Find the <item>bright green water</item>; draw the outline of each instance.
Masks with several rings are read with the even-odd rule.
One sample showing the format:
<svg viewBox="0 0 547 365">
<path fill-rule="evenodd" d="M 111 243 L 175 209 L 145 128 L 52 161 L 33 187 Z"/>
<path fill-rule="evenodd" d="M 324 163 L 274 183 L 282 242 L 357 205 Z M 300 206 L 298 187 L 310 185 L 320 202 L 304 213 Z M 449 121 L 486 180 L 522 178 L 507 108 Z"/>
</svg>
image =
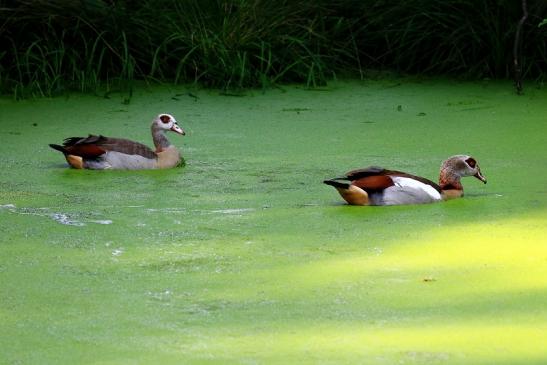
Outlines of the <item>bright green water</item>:
<svg viewBox="0 0 547 365">
<path fill-rule="evenodd" d="M 547 91 L 528 88 L 526 96 L 514 96 L 510 83 L 460 83 L 446 80 L 419 82 L 403 80 L 335 84 L 325 91 L 309 91 L 294 87 L 237 97 L 219 95 L 215 92 L 191 91 L 200 98 L 189 97 L 185 88 L 143 90 L 126 106 L 118 98 L 106 99 L 89 96 L 22 101 L 0 100 L 0 322 L 0 363 L 17 364 L 321 363 L 376 364 L 541 364 L 547 363 L 547 146 Z M 432 205 L 391 207 L 352 207 L 343 205 L 336 191 L 320 182 L 350 169 L 373 164 L 398 169 L 436 179 L 441 160 L 459 152 L 474 154 L 488 180 L 487 186 L 472 178 L 464 180 L 466 198 Z M 134 139 L 150 144 L 149 122 L 159 112 L 173 113 L 187 132 L 187 137 L 170 136 L 186 157 L 187 167 L 165 171 L 81 171 L 66 169 L 62 155 L 46 146 L 68 136 L 97 133 Z"/>
</svg>

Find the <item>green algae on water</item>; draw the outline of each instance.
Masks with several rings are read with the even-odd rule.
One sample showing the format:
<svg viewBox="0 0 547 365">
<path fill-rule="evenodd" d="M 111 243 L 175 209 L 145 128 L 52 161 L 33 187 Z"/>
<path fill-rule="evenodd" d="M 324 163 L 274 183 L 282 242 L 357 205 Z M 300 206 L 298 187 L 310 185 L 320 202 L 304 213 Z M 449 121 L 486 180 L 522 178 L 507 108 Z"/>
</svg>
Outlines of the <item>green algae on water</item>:
<svg viewBox="0 0 547 365">
<path fill-rule="evenodd" d="M 156 87 L 138 91 L 127 106 L 116 100 L 74 94 L 65 99 L 0 100 L 0 231 L 0 266 L 2 363 L 274 363 L 459 364 L 466 363 L 529 364 L 545 362 L 547 254 L 545 221 L 547 217 L 545 123 L 547 91 L 530 89 L 525 96 L 516 96 L 508 83 L 462 83 L 449 80 L 401 81 L 337 82 L 321 93 L 290 86 L 264 93 L 249 91 L 245 97 L 230 98 L 211 91 L 191 90 L 198 98 L 172 98 L 188 90 Z M 352 207 L 343 204 L 336 192 L 320 181 L 354 168 L 375 165 L 402 170 L 436 180 L 441 160 L 459 152 L 476 156 L 489 182 L 486 186 L 473 179 L 464 180 L 465 198 L 431 205 L 388 207 Z M 46 146 L 68 136 L 94 133 L 133 139 L 151 145 L 148 124 L 161 111 L 173 114 L 188 134 L 184 137 L 173 136 L 170 140 L 182 150 L 186 167 L 154 171 L 82 171 L 67 169 L 63 157 Z"/>
</svg>

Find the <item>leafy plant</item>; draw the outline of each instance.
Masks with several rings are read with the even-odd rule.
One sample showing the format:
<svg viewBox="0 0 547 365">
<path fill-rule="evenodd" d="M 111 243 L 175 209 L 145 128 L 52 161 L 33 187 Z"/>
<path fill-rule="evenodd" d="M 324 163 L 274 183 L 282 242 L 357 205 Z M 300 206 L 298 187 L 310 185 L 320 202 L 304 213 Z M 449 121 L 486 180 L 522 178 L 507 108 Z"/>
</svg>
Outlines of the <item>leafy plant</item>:
<svg viewBox="0 0 547 365">
<path fill-rule="evenodd" d="M 384 69 L 410 73 L 446 74 L 477 78 L 510 76 L 512 41 L 519 12 L 519 2 L 504 0 L 488 0 L 481 2 L 470 0 L 437 1 L 423 0 L 390 1 L 380 0 L 320 0 L 311 2 L 302 0 L 151 0 L 136 1 L 84 0 L 77 2 L 34 0 L 0 1 L 0 92 L 20 97 L 57 95 L 71 90 L 107 94 L 117 90 L 132 91 L 135 79 L 152 82 L 195 83 L 227 90 L 254 87 L 266 88 L 281 82 L 299 82 L 311 87 L 322 85 L 338 74 L 366 77 L 370 69 Z M 545 20 L 538 27 L 523 27 L 523 76 L 528 77 L 543 77 L 547 64 L 546 31 Z M 547 14 L 546 4 L 540 0 L 531 0 L 530 5 L 530 23 L 538 24 Z"/>
</svg>

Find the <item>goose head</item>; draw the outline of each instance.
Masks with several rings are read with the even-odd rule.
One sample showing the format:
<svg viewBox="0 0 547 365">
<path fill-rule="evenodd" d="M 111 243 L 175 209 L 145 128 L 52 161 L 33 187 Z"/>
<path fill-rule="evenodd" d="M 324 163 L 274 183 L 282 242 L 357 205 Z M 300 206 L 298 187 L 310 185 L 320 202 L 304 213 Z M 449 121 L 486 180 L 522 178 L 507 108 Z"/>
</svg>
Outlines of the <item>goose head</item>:
<svg viewBox="0 0 547 365">
<path fill-rule="evenodd" d="M 181 135 L 185 135 L 184 130 L 179 126 L 177 121 L 172 115 L 168 114 L 160 114 L 152 121 L 152 130 L 171 131 Z"/>
<path fill-rule="evenodd" d="M 486 178 L 482 174 L 479 165 L 476 159 L 468 155 L 455 155 L 443 162 L 441 166 L 440 179 L 440 185 L 443 186 L 443 182 L 446 183 L 459 182 L 460 177 L 473 176 L 486 184 L 487 182 Z"/>
</svg>

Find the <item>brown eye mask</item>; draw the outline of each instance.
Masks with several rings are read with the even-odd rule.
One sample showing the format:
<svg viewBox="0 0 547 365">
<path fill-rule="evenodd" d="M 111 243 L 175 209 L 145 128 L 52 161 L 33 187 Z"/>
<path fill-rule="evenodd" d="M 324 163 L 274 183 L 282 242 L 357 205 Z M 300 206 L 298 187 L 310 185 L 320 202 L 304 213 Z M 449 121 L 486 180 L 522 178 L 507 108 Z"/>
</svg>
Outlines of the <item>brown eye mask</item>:
<svg viewBox="0 0 547 365">
<path fill-rule="evenodd" d="M 476 166 L 476 160 L 475 160 L 472 158 L 467 158 L 469 159 L 465 160 L 468 165 L 472 168 L 475 168 Z"/>
</svg>

